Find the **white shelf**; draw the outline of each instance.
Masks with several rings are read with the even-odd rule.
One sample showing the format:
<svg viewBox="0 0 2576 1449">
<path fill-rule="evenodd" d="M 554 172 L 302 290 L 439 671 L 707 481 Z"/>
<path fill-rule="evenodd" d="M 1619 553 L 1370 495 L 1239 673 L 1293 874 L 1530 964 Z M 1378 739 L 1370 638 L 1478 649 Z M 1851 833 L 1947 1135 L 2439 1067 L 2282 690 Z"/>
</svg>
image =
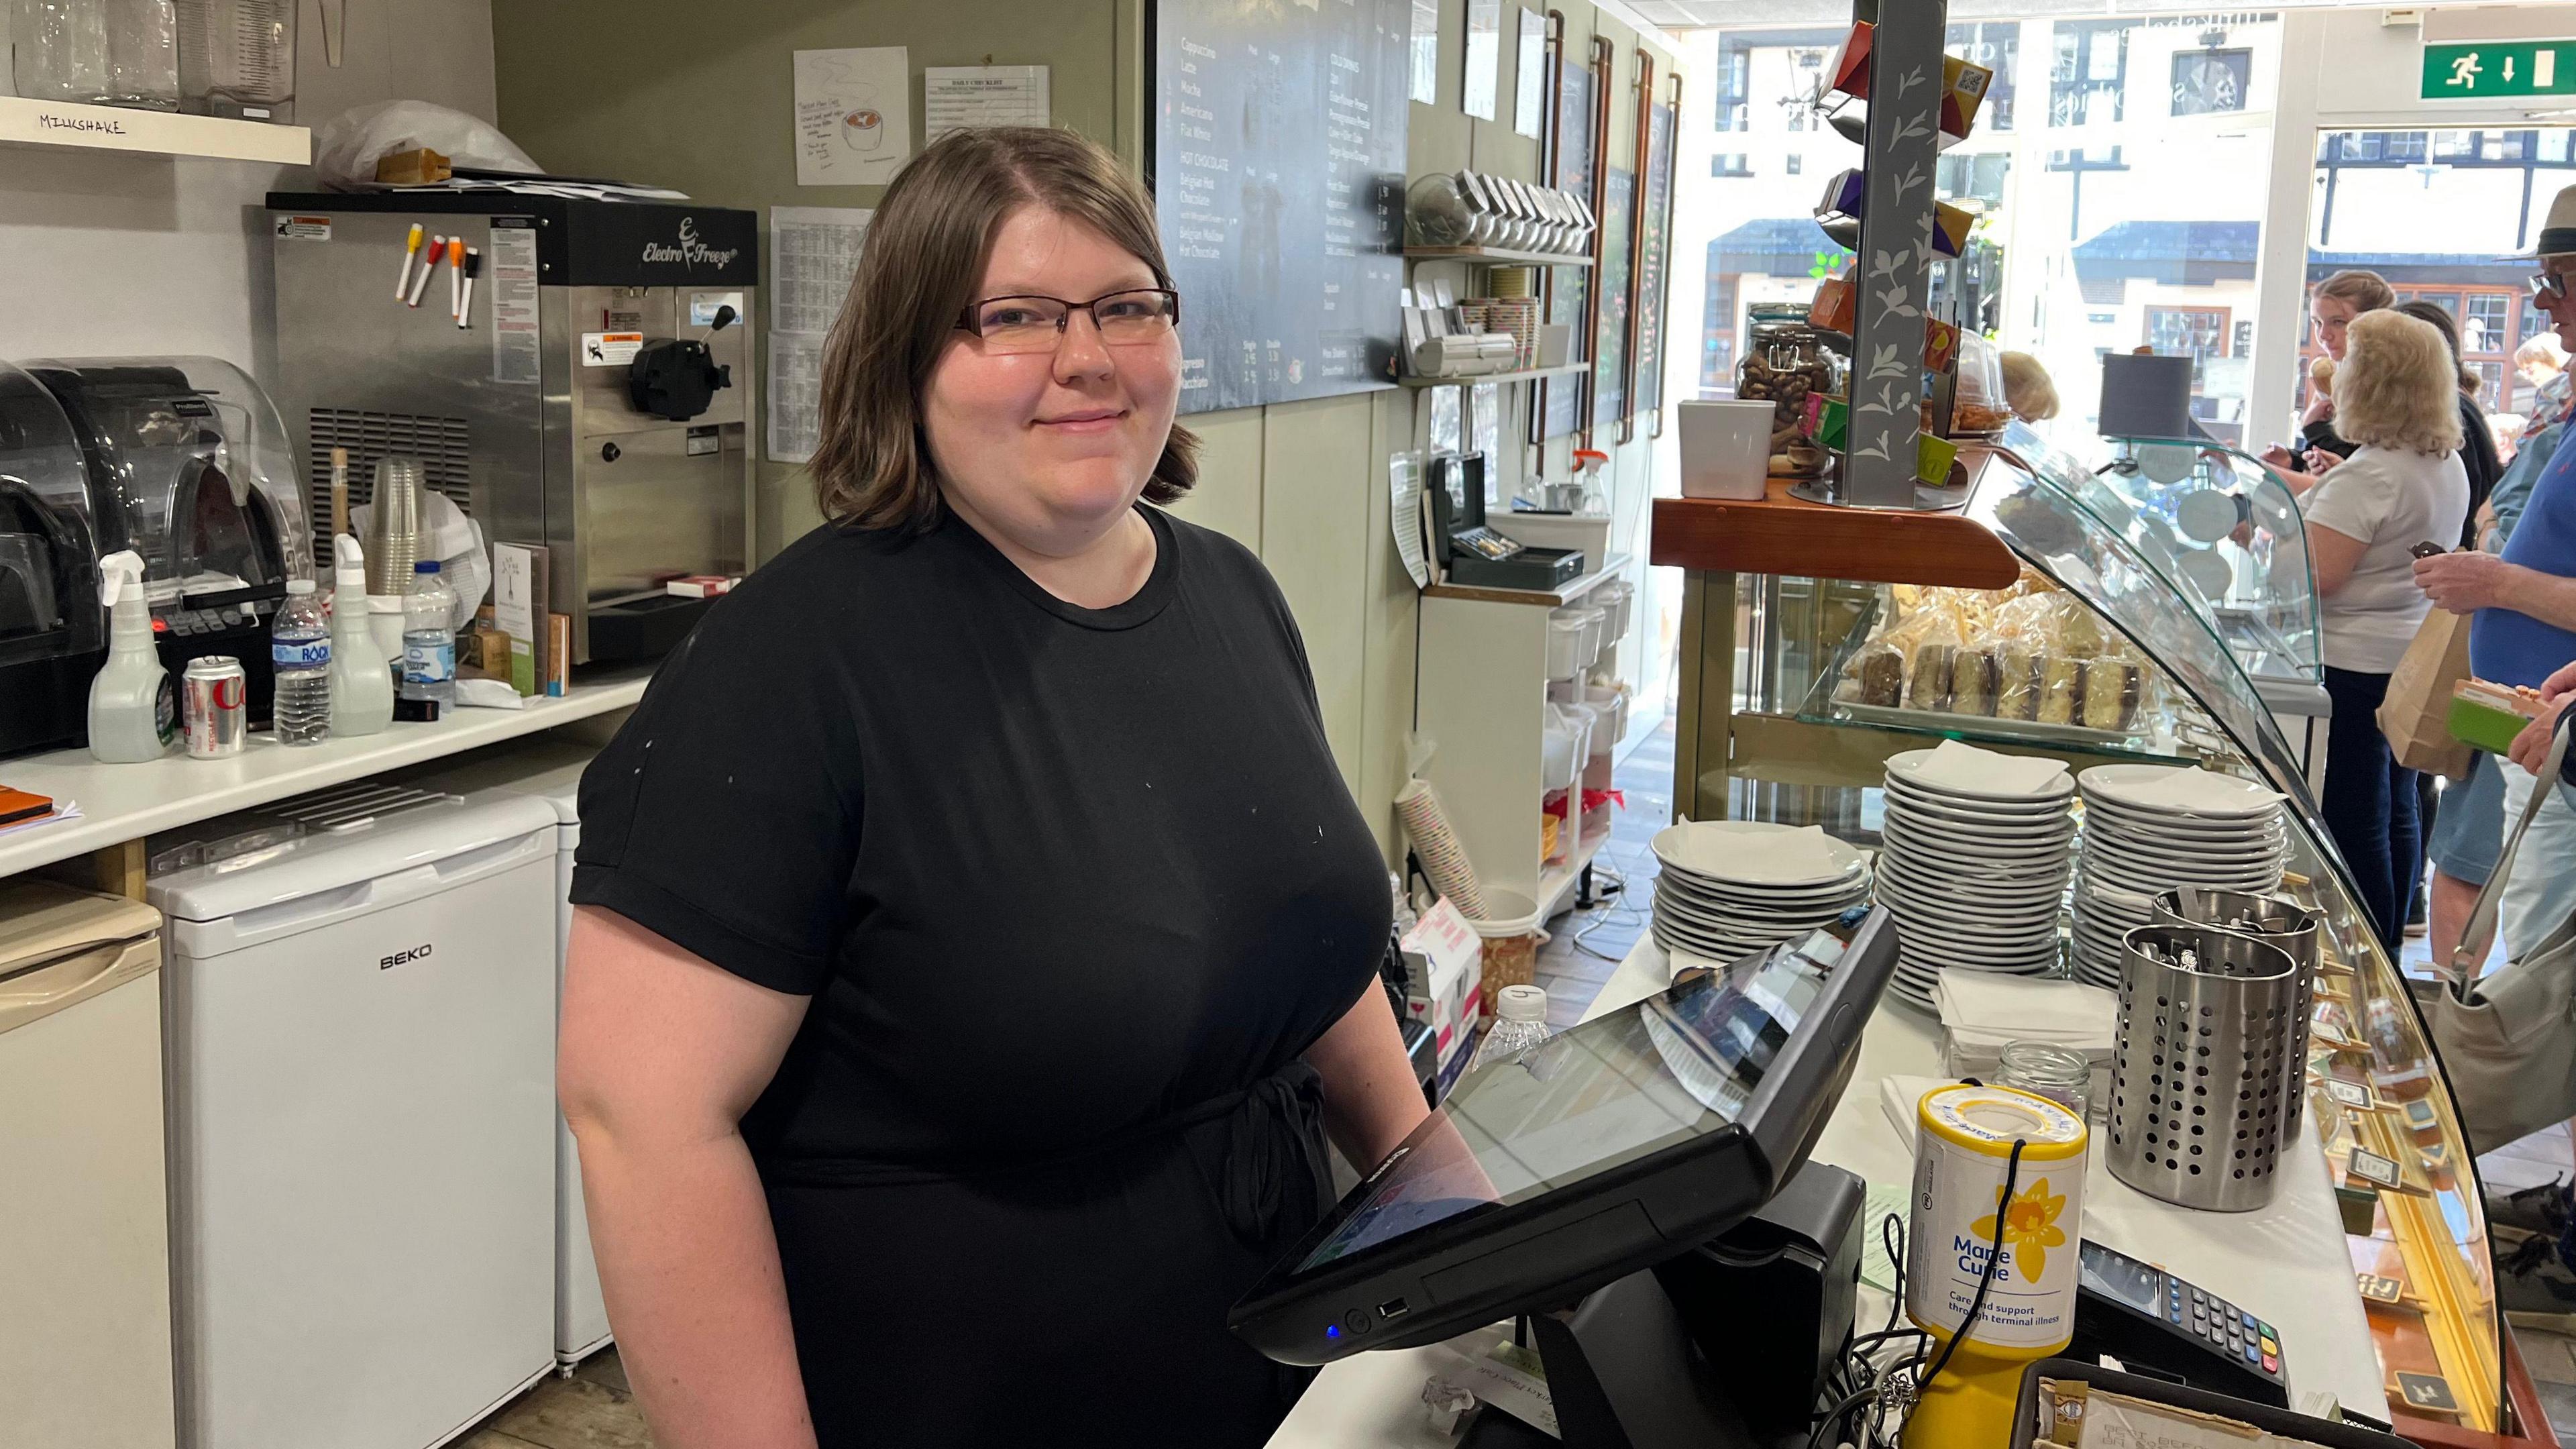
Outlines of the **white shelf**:
<svg viewBox="0 0 2576 1449">
<path fill-rule="evenodd" d="M 302 165 L 311 162 L 311 137 L 307 128 L 215 117 L 38 100 L 0 95 L 0 142 Z"/>
<path fill-rule="evenodd" d="M 1580 841 L 1565 864 L 1544 868 L 1540 879 L 1538 899 L 1542 914 L 1542 924 L 1556 915 L 1578 884 L 1583 870 L 1590 865 L 1610 838 L 1611 831 L 1606 829 L 1588 841 Z"/>
<path fill-rule="evenodd" d="M 253 734 L 241 755 L 207 761 L 176 754 L 140 764 L 101 764 L 83 750 L 56 751 L 0 762 L 0 783 L 75 804 L 82 814 L 73 820 L 0 834 L 0 879 L 134 839 L 361 778 L 521 737 L 631 706 L 641 698 L 652 670 L 639 665 L 581 681 L 564 697 L 529 700 L 521 710 L 462 708 L 431 724 L 393 723 L 377 734 L 289 748 L 267 733 Z"/>
</svg>

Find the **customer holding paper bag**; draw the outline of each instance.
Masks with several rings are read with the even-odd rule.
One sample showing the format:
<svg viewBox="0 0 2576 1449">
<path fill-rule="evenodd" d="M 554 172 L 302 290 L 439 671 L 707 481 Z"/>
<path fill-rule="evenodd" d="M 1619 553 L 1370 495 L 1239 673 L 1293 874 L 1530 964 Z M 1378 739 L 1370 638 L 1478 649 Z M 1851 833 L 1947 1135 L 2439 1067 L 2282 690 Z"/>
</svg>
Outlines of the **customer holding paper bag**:
<svg viewBox="0 0 2576 1449">
<path fill-rule="evenodd" d="M 2395 760 L 2375 718 L 2395 671 L 2432 605 L 2413 581 L 2413 546 L 2428 541 L 2445 546 L 2460 536 L 2468 511 L 2468 480 L 2458 452 L 2462 439 L 2451 355 L 2438 332 L 2417 318 L 2375 310 L 2352 319 L 2336 387 L 2338 427 L 2357 450 L 2317 481 L 2302 502 L 2320 606 L 2326 684 L 2332 703 L 2322 812 L 2381 940 L 2393 952 L 2399 947 L 2421 857 L 2416 773 Z"/>
</svg>

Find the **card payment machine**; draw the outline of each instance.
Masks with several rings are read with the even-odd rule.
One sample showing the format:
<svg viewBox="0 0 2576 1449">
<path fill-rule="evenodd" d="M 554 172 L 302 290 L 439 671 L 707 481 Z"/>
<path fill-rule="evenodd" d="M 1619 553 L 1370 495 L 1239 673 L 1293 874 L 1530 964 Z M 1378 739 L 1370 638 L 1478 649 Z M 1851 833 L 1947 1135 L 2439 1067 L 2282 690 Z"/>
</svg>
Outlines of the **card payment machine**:
<svg viewBox="0 0 2576 1449">
<path fill-rule="evenodd" d="M 2081 1243 L 2078 1302 L 2073 1339 L 2064 1356 L 2088 1360 L 2103 1353 L 2121 1361 L 2130 1372 L 2180 1379 L 2196 1388 L 2285 1409 L 2289 1402 L 2278 1333 L 2273 1326 L 2219 1297 L 2148 1264 L 2090 1241 Z"/>
</svg>

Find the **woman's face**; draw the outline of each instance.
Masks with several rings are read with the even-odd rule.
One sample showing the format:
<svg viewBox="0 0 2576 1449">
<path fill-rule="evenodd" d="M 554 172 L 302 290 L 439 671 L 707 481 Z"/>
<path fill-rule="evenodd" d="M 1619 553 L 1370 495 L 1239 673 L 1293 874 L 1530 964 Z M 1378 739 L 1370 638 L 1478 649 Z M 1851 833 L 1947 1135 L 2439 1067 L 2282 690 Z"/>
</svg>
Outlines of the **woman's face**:
<svg viewBox="0 0 2576 1449">
<path fill-rule="evenodd" d="M 2358 313 L 2352 304 L 2340 298 L 2317 293 L 2311 300 L 2311 317 L 2315 333 L 2329 355 L 2339 363 L 2345 359 L 2347 343 L 2347 327 Z"/>
<path fill-rule="evenodd" d="M 1106 345 L 1088 313 L 1074 312 L 1053 351 L 996 354 L 971 333 L 956 331 L 932 370 L 925 395 L 925 429 L 942 488 L 982 525 L 1003 530 L 1022 546 L 1049 553 L 1070 553 L 1094 539 L 1140 496 L 1170 436 L 1177 401 L 1180 346 L 1176 330 L 1146 343 Z M 975 297 L 1042 296 L 1082 303 L 1120 290 L 1159 286 L 1150 266 L 1083 223 L 1036 206 L 1021 206 L 1000 226 Z"/>
</svg>

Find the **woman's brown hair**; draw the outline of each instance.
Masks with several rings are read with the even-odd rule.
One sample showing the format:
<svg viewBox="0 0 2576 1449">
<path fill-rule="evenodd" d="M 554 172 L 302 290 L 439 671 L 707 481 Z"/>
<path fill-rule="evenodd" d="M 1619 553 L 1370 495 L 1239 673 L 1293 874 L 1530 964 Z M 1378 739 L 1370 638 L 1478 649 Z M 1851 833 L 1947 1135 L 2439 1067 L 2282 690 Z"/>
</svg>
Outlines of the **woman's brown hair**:
<svg viewBox="0 0 2576 1449">
<path fill-rule="evenodd" d="M 820 437 L 809 466 L 825 518 L 854 527 L 925 530 L 939 521 L 943 505 L 922 421 L 921 392 L 981 279 L 993 239 L 1006 218 L 1021 206 L 1036 205 L 1090 227 L 1149 266 L 1159 287 L 1171 287 L 1149 195 L 1111 152 L 1074 132 L 1035 126 L 953 131 L 904 166 L 889 186 L 872 219 L 846 302 L 826 344 L 820 395 Z M 1143 492 L 1148 502 L 1167 504 L 1181 498 L 1196 481 L 1197 438 L 1175 424 Z"/>
<path fill-rule="evenodd" d="M 2338 299 L 2352 307 L 2357 315 L 2392 307 L 2396 300 L 2393 290 L 2380 274 L 2366 270 L 2351 269 L 2335 272 L 2315 285 L 2313 295 Z"/>
<path fill-rule="evenodd" d="M 2461 360 L 2461 339 L 2457 320 L 2439 304 L 2423 299 L 2416 299 L 2395 305 L 2393 310 L 2426 322 L 2441 334 L 2448 347 L 2456 371 L 2460 392 L 2474 399 L 2482 389 L 2484 381 L 2482 376 L 2468 368 Z"/>
</svg>

